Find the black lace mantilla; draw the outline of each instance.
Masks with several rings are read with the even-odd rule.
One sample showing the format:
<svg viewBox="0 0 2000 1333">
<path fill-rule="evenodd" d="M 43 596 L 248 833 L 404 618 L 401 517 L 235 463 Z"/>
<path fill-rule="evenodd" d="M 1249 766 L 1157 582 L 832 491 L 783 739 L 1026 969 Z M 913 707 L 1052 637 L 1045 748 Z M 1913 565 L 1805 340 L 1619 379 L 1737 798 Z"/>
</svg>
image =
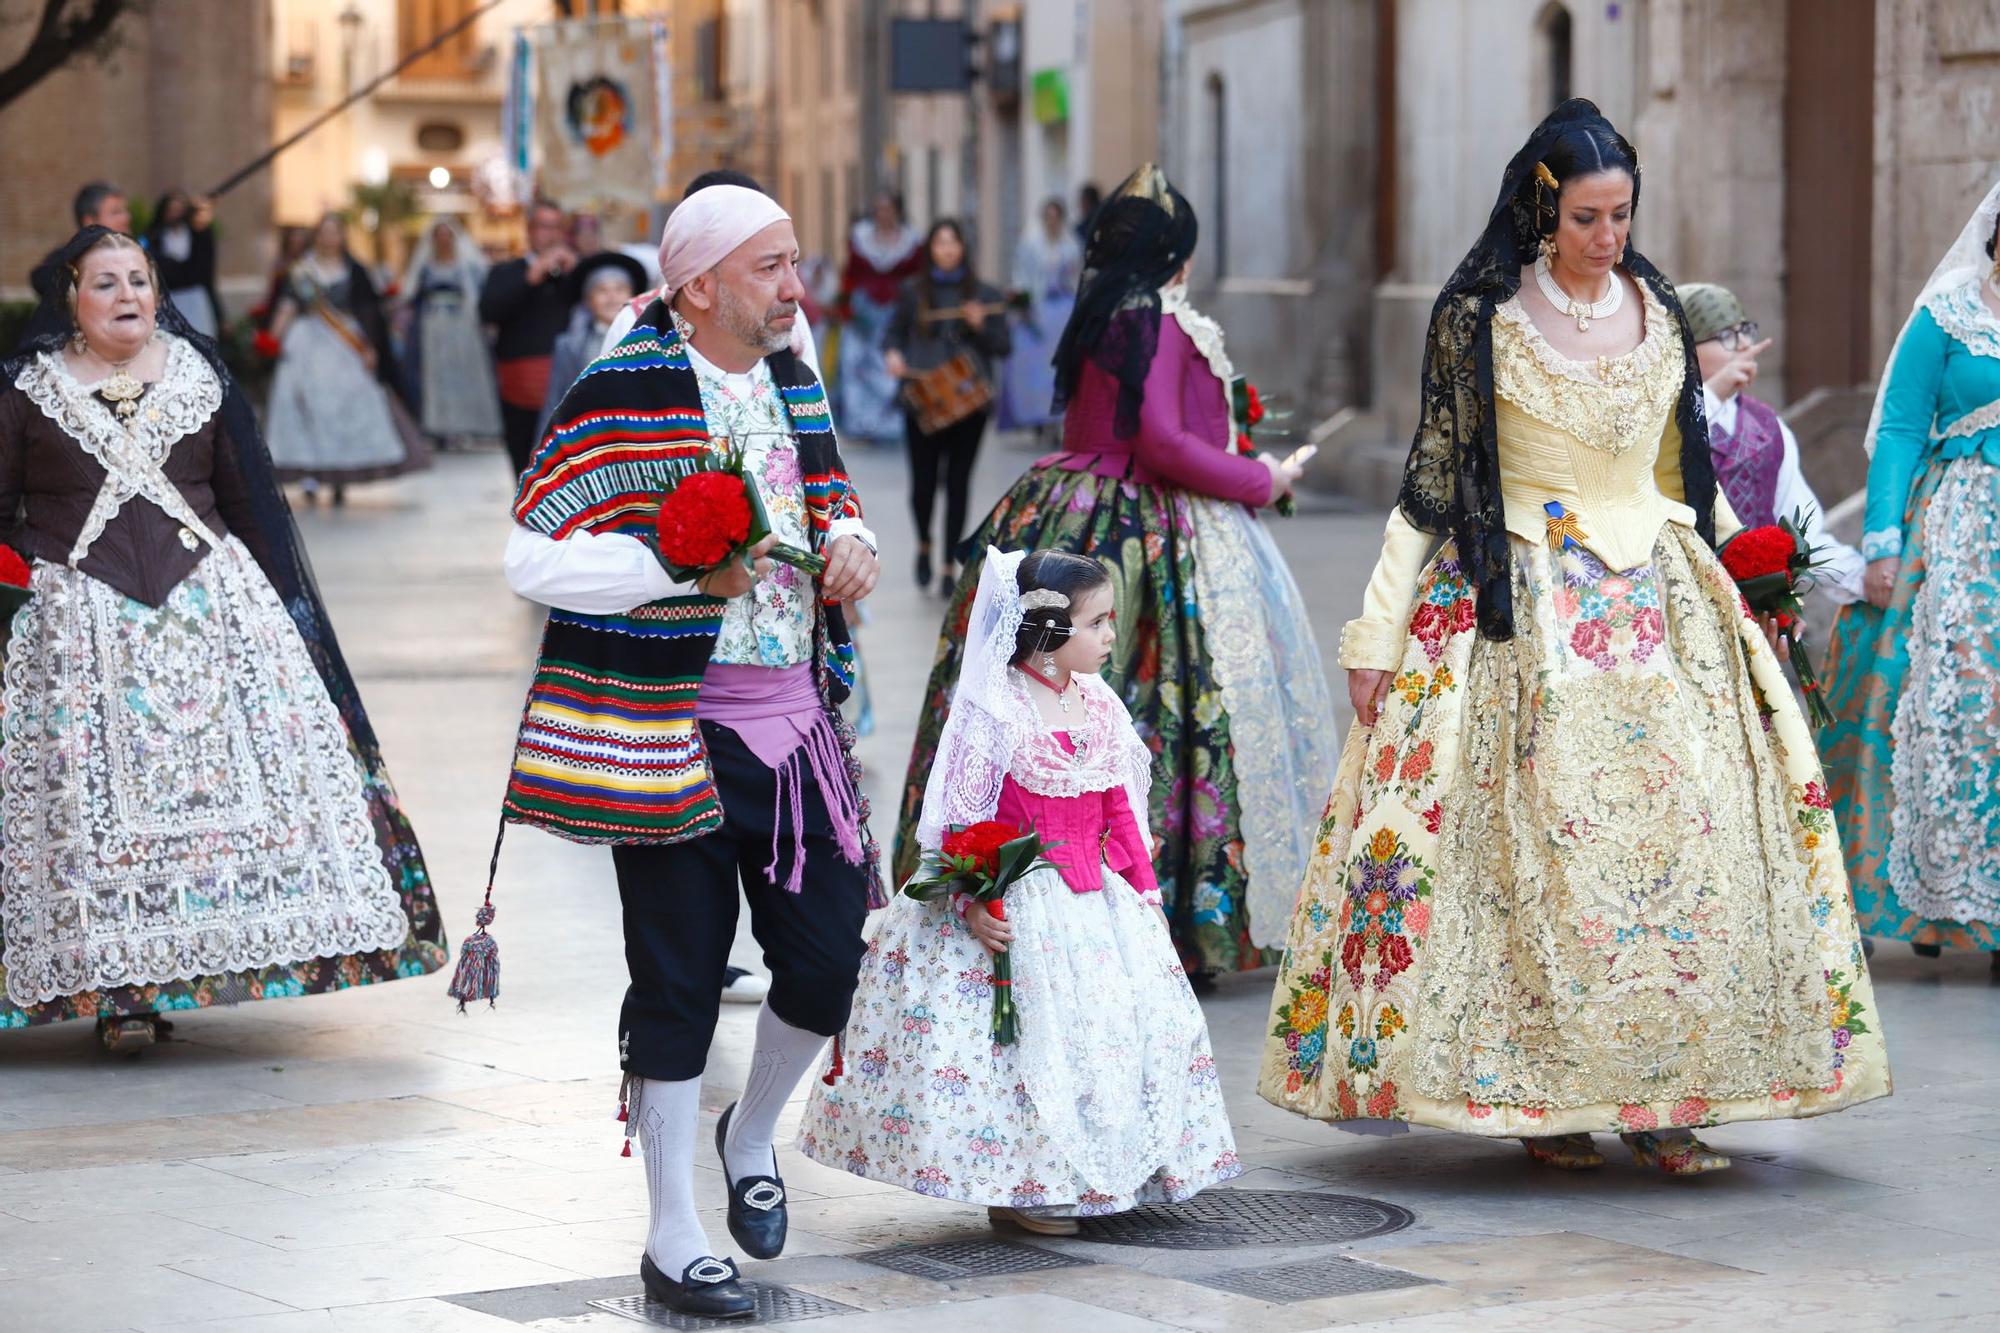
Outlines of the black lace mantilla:
<svg viewBox="0 0 2000 1333">
<path fill-rule="evenodd" d="M 1479 630 L 1489 640 L 1510 640 L 1514 627 L 1510 549 L 1502 502 L 1495 421 L 1491 323 L 1495 309 L 1517 293 L 1522 268 L 1533 261 L 1542 233 L 1534 172 L 1558 134 L 1590 118 L 1615 138 L 1616 133 L 1587 99 L 1573 99 L 1551 113 L 1509 163 L 1486 229 L 1443 288 L 1432 311 L 1422 369 L 1420 416 L 1397 502 L 1414 527 L 1452 538 L 1475 590 Z M 1713 512 L 1716 483 L 1709 447 L 1700 376 L 1689 329 L 1672 284 L 1628 242 L 1621 267 L 1656 296 L 1679 325 L 1687 370 L 1676 407 L 1685 502 L 1695 511 L 1697 532 L 1712 545 L 1715 539 Z"/>
</svg>

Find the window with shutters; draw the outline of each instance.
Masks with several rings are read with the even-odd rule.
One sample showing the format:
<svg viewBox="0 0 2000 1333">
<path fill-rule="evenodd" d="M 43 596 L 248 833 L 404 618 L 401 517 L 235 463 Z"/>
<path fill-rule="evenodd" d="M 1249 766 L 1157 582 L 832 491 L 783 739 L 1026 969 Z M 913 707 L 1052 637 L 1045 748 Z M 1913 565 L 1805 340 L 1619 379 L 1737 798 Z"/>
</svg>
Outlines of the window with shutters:
<svg viewBox="0 0 2000 1333">
<path fill-rule="evenodd" d="M 458 81 L 477 76 L 477 24 L 470 23 L 440 43 L 438 37 L 469 17 L 478 6 L 478 0 L 397 0 L 398 60 L 430 48 L 402 72 L 403 79 L 419 81 Z"/>
</svg>

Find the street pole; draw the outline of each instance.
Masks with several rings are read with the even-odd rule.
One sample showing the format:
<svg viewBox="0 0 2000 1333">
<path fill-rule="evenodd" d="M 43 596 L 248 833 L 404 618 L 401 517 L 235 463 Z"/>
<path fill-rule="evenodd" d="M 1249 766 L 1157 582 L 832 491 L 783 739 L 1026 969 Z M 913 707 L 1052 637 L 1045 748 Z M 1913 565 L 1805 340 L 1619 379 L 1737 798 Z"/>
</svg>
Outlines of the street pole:
<svg viewBox="0 0 2000 1333">
<path fill-rule="evenodd" d="M 961 215 L 972 232 L 970 239 L 974 247 L 980 246 L 980 144 L 981 130 L 980 79 L 975 71 L 967 81 L 966 126 L 962 148 L 962 193 Z M 967 60 L 980 40 L 978 36 L 979 0 L 964 0 L 963 16 L 968 35 Z"/>
<path fill-rule="evenodd" d="M 887 31 L 887 0 L 857 0 L 861 7 L 862 26 L 859 117 L 861 174 L 865 197 L 854 205 L 865 209 L 876 194 L 891 184 L 885 177 L 884 162 L 888 92 L 883 54 Z"/>
</svg>

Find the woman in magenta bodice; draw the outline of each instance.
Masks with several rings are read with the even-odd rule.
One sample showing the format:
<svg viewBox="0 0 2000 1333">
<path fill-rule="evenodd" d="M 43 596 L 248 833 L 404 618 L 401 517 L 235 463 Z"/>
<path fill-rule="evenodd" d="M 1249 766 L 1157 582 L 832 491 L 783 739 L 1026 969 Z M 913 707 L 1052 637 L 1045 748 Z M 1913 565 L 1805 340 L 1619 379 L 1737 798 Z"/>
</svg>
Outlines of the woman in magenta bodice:
<svg viewBox="0 0 2000 1333">
<path fill-rule="evenodd" d="M 1321 662 L 1297 588 L 1256 512 L 1285 496 L 1298 469 L 1244 449 L 1232 406 L 1234 373 L 1219 326 L 1189 304 L 1186 282 L 1197 233 L 1194 211 L 1155 167 L 1137 171 L 1093 219 L 1078 302 L 1056 352 L 1056 402 L 1063 411 L 1063 450 L 1041 459 L 1018 480 L 967 544 L 969 550 L 1055 548 L 1096 557 L 1111 572 L 1121 633 L 1103 677 L 1124 702 L 1155 760 L 1149 810 L 1140 813 L 1156 835 L 1153 865 L 1175 941 L 1194 975 L 1260 966 L 1281 942 L 1334 766 L 1324 723 L 1331 715 Z M 896 861 L 899 880 L 918 862 L 916 827 L 980 574 L 977 555 L 964 569 L 943 628 L 906 783 Z"/>
</svg>

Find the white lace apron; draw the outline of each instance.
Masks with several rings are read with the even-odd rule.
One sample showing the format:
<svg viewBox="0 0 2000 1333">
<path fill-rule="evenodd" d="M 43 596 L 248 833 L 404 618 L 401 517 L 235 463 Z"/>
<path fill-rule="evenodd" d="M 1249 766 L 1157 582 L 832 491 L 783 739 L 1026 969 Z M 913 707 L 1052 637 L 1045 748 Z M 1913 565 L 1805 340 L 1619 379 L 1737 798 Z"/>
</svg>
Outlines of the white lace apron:
<svg viewBox="0 0 2000 1333">
<path fill-rule="evenodd" d="M 162 377 L 127 424 L 49 354 L 35 359 L 15 382 L 40 410 L 107 470 L 106 480 L 66 565 L 37 562 L 30 602 L 18 613 L 4 670 L 4 719 L 0 721 L 0 956 L 10 1000 L 24 1006 L 79 992 L 167 982 L 396 947 L 409 931 L 368 815 L 362 772 L 339 717 L 282 603 L 240 542 L 208 530 L 161 469 L 173 446 L 219 410 L 221 386 L 193 348 L 175 340 Z M 183 525 L 182 542 L 211 552 L 157 610 L 127 597 L 75 568 L 122 507 L 136 497 L 155 503 Z"/>
<path fill-rule="evenodd" d="M 1909 672 L 1894 716 L 1891 781 L 1894 803 L 1887 871 L 1898 898 L 1919 916 L 1964 923 L 2000 919 L 2000 853 L 1990 829 L 2000 804 L 1993 793 L 2000 757 L 2000 647 L 1990 626 L 1990 609 L 2000 597 L 2000 471 L 1977 454 L 1952 461 L 1925 511 L 1925 577 L 1911 608 L 1907 645 Z M 1933 430 L 1934 442 L 1967 437 L 2000 423 L 2000 400 L 1967 413 L 1942 431 Z"/>
</svg>

